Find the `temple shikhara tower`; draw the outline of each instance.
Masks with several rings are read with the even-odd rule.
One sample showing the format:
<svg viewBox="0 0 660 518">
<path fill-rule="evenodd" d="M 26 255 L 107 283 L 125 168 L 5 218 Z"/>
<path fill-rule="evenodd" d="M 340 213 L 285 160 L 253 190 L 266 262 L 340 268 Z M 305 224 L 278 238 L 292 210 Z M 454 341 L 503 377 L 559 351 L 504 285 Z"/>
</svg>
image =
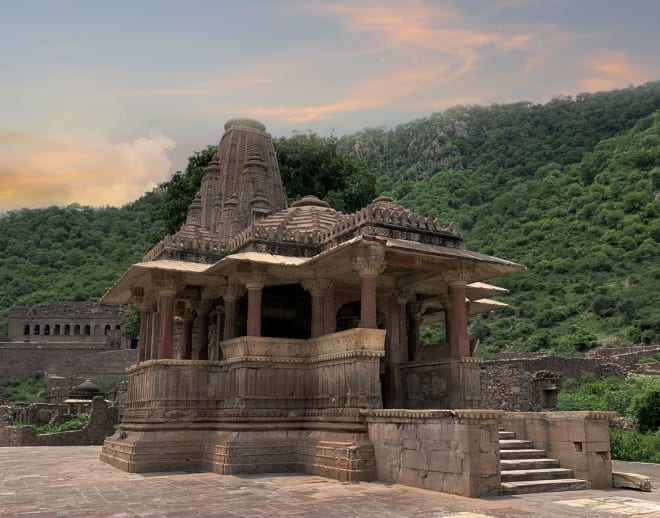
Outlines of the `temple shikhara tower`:
<svg viewBox="0 0 660 518">
<path fill-rule="evenodd" d="M 185 224 L 176 234 L 166 237 L 108 291 L 102 302 L 140 305 L 141 321 L 137 363 L 129 369 L 129 394 L 123 420 L 116 433 L 106 440 L 100 459 L 129 472 L 201 469 L 224 473 L 304 472 L 346 480 L 387 480 L 473 496 L 496 493 L 500 486 L 497 429 L 503 412 L 480 409 L 479 360 L 472 356 L 474 344 L 468 335 L 468 315 L 504 306 L 487 298 L 505 291 L 481 281 L 522 271 L 522 265 L 468 250 L 454 226 L 420 215 L 382 196 L 352 215 L 339 212 L 314 196 L 307 196 L 288 207 L 271 138 L 259 121 L 238 118 L 227 122 L 217 153 L 205 171 L 201 187 L 190 206 Z M 421 347 L 419 325 L 439 321 L 445 321 L 446 343 Z M 405 434 L 413 433 L 427 457 L 408 466 Z M 430 429 L 434 446 L 424 446 Z"/>
</svg>

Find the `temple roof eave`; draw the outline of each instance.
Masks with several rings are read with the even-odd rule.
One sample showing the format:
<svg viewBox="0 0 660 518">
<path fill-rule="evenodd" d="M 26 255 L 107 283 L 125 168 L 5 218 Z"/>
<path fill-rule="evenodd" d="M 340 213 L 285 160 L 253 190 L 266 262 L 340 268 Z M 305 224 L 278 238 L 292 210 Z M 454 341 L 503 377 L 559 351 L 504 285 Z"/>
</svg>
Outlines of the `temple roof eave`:
<svg viewBox="0 0 660 518">
<path fill-rule="evenodd" d="M 166 272 L 172 274 L 204 274 L 209 267 L 208 264 L 171 260 L 156 260 L 154 261 L 143 262 L 132 265 L 129 269 L 101 298 L 101 302 L 107 304 L 128 304 L 132 303 L 132 288 L 139 286 L 146 286 L 150 284 L 152 272 L 157 271 Z"/>
<path fill-rule="evenodd" d="M 269 268 L 283 268 L 289 271 L 289 278 L 292 269 L 298 270 L 302 279 L 316 270 L 331 278 L 352 272 L 351 255 L 357 247 L 364 246 L 365 242 L 372 242 L 371 236 L 357 236 L 313 257 L 295 257 L 248 251 L 229 255 L 211 265 L 202 263 L 173 260 L 157 260 L 134 264 L 103 297 L 101 302 L 111 304 L 131 304 L 132 295 L 131 288 L 138 286 L 148 286 L 152 272 L 159 271 L 171 274 L 183 274 L 193 277 L 203 276 L 209 278 L 233 274 L 238 263 L 249 263 Z M 385 244 L 387 264 L 403 260 L 411 270 L 427 270 L 436 271 L 441 274 L 444 268 L 457 270 L 464 269 L 468 272 L 468 289 L 472 299 L 504 294 L 507 290 L 479 282 L 486 279 L 504 276 L 524 270 L 523 266 L 510 261 L 460 248 L 438 246 L 400 239 L 387 238 L 380 242 Z M 207 284 L 200 280 L 199 285 Z M 310 270 L 304 275 L 303 270 Z"/>
</svg>

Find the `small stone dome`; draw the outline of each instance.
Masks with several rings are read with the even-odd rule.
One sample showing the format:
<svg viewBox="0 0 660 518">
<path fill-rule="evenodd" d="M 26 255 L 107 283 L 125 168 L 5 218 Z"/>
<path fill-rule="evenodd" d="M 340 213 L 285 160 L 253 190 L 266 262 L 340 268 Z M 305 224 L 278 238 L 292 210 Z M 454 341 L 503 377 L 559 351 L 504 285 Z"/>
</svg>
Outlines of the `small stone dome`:
<svg viewBox="0 0 660 518">
<path fill-rule="evenodd" d="M 332 208 L 329 204 L 314 196 L 309 195 L 294 203 L 288 208 L 270 215 L 260 221 L 253 224 L 249 229 L 251 236 L 256 238 L 280 242 L 295 242 L 305 244 L 318 244 L 322 235 L 341 223 L 347 220 L 349 216 Z"/>
<path fill-rule="evenodd" d="M 89 378 L 86 381 L 78 385 L 72 389 L 69 394 L 69 399 L 79 399 L 92 400 L 94 397 L 102 395 L 100 388 L 97 384 L 93 383 Z"/>
</svg>

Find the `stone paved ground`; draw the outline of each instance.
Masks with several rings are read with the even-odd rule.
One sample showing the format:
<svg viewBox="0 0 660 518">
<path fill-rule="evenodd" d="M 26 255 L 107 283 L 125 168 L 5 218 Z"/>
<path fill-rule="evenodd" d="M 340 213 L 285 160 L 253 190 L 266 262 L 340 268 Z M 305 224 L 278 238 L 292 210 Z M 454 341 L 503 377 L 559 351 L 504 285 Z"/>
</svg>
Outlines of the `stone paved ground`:
<svg viewBox="0 0 660 518">
<path fill-rule="evenodd" d="M 475 499 L 470 499 L 402 486 L 377 483 L 345 484 L 319 477 L 293 474 L 260 476 L 223 476 L 210 473 L 128 474 L 98 461 L 100 447 L 24 447 L 20 448 L 0 448 L 0 516 L 61 517 L 129 517 L 138 516 L 161 517 L 253 516 L 374 517 L 380 518 L 409 516 L 479 518 L 490 517 L 620 517 L 625 516 L 660 517 L 660 465 L 638 465 L 620 462 L 615 469 L 646 474 L 653 479 L 654 491 L 649 493 L 626 490 L 595 490 Z"/>
</svg>

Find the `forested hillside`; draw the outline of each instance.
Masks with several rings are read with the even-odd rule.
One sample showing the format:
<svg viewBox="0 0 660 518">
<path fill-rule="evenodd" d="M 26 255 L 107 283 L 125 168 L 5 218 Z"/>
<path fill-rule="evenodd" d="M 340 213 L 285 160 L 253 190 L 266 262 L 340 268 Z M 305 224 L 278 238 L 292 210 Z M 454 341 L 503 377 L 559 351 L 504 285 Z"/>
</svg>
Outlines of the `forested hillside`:
<svg viewBox="0 0 660 518">
<path fill-rule="evenodd" d="M 524 103 L 486 107 L 460 107 L 391 129 L 370 129 L 341 139 L 342 149 L 379 174 L 377 189 L 390 194 L 404 205 L 429 215 L 458 222 L 470 248 L 520 262 L 529 268 L 526 272 L 496 282 L 513 291 L 506 299 L 512 309 L 473 320 L 472 333 L 482 340 L 482 353 L 493 353 L 504 347 L 571 354 L 601 344 L 615 345 L 660 340 L 660 111 L 660 83 L 653 83 L 640 88 L 556 99 L 543 106 Z"/>
<path fill-rule="evenodd" d="M 97 301 L 130 265 L 141 260 L 146 251 L 158 240 L 162 222 L 158 218 L 162 195 L 157 193 L 148 193 L 137 201 L 120 208 L 94 208 L 71 205 L 65 208 L 23 209 L 0 215 L 0 335 L 5 331 L 7 311 L 10 307 L 28 304 L 41 304 L 64 300 Z"/>
<path fill-rule="evenodd" d="M 505 300 L 512 308 L 501 313 L 473 319 L 472 333 L 482 339 L 481 353 L 492 354 L 504 347 L 572 354 L 600 344 L 613 345 L 660 340 L 660 86 L 659 82 L 619 91 L 557 98 L 544 105 L 521 103 L 489 106 L 458 107 L 392 128 L 369 129 L 339 138 L 304 134 L 275 140 L 290 200 L 311 192 L 344 210 L 352 210 L 377 194 L 388 193 L 397 201 L 427 215 L 457 222 L 470 248 L 520 262 L 528 271 L 496 282 L 513 291 Z M 136 262 L 163 233 L 178 228 L 214 148 L 210 148 L 192 157 L 187 171 L 178 173 L 156 193 L 150 193 L 122 209 L 74 207 L 16 211 L 0 216 L 0 326 L 4 326 L 8 306 L 74 299 L 97 299 L 131 263 Z"/>
</svg>

